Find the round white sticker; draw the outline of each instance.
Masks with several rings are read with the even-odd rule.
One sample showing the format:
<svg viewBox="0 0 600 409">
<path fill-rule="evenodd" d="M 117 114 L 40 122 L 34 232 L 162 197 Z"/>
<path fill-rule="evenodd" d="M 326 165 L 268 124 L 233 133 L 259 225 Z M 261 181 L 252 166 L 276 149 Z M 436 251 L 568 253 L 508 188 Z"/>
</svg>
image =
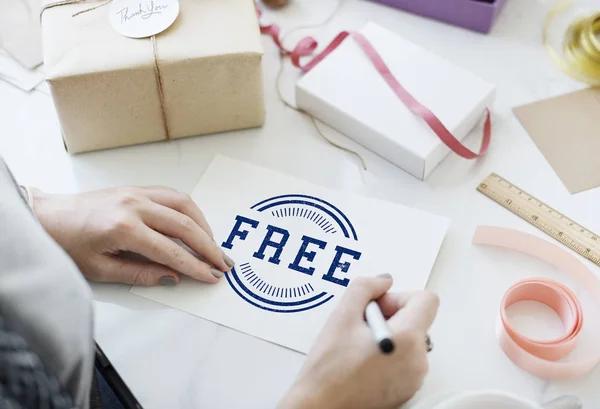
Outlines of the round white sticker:
<svg viewBox="0 0 600 409">
<path fill-rule="evenodd" d="M 109 18 L 111 26 L 119 33 L 127 37 L 134 38 L 143 38 L 155 35 L 165 30 L 175 22 L 179 13 L 179 4 L 178 0 L 113 0 L 110 7 Z"/>
</svg>

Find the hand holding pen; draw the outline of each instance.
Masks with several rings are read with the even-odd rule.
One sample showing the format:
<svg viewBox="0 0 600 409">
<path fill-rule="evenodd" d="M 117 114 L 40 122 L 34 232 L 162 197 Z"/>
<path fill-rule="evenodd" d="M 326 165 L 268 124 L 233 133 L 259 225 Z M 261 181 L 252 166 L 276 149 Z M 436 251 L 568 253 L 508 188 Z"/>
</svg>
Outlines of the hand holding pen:
<svg viewBox="0 0 600 409">
<path fill-rule="evenodd" d="M 374 340 L 380 349 L 382 353 L 387 354 L 393 353 L 395 349 L 395 344 L 390 330 L 386 322 L 386 319 L 377 301 L 371 301 L 367 306 L 365 312 L 365 316 L 367 323 L 371 329 Z M 434 347 L 429 335 L 426 335 L 425 342 L 427 352 L 431 352 Z"/>
<path fill-rule="evenodd" d="M 294 385 L 279 405 L 278 409 L 303 409 L 325 407 L 329 409 L 363 409 L 389 407 L 397 407 L 409 400 L 420 388 L 428 369 L 427 354 L 429 347 L 427 343 L 427 333 L 436 315 L 439 303 L 438 296 L 428 291 L 409 293 L 388 293 L 393 281 L 389 274 L 376 277 L 354 279 L 338 306 L 333 312 L 316 341 Z M 383 353 L 380 344 L 374 340 L 375 326 L 372 314 L 373 307 L 366 313 L 367 307 L 374 300 L 385 318 L 386 336 L 393 345 L 392 353 Z M 365 320 L 365 315 L 369 315 L 372 328 Z"/>
</svg>

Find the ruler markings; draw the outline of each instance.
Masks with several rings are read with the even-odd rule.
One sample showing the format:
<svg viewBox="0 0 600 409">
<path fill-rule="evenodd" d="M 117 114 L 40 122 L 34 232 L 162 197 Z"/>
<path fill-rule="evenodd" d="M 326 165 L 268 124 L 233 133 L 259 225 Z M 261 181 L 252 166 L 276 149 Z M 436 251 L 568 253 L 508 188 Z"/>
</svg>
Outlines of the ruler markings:
<svg viewBox="0 0 600 409">
<path fill-rule="evenodd" d="M 494 172 L 478 185 L 477 190 L 505 208 L 589 260 L 600 266 L 600 243 L 598 235 L 587 229 L 523 190 L 507 181 Z"/>
</svg>

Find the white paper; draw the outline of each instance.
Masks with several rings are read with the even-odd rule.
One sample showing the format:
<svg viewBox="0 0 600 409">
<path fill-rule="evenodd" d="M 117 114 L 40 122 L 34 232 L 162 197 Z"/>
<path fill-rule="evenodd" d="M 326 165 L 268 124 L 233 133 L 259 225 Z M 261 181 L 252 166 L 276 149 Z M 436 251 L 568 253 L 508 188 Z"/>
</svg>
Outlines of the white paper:
<svg viewBox="0 0 600 409">
<path fill-rule="evenodd" d="M 304 353 L 308 352 L 319 330 L 348 287 L 324 278 L 333 266 L 333 280 L 351 280 L 356 277 L 391 273 L 394 277 L 394 290 L 405 291 L 424 289 L 449 224 L 446 218 L 391 203 L 327 189 L 272 171 L 218 155 L 213 161 L 191 197 L 202 208 L 214 231 L 216 240 L 236 262 L 236 267 L 217 284 L 209 285 L 185 279 L 176 287 L 132 287 L 133 293 L 215 322 Z M 277 256 L 277 247 L 266 247 L 263 260 L 256 256 L 269 228 L 274 232 L 270 240 L 279 243 L 285 235 L 281 229 L 289 233 L 288 241 Z M 300 253 L 299 268 L 314 268 L 312 275 L 291 269 Z M 241 223 L 229 249 L 229 239 L 238 219 L 248 221 Z M 300 249 L 303 241 L 310 242 L 303 253 Z M 340 253 L 339 263 L 333 260 Z M 338 267 L 348 268 L 346 273 Z"/>
<path fill-rule="evenodd" d="M 37 85 L 35 89 L 40 92 L 47 95 L 51 95 L 50 89 L 47 82 L 45 81 L 44 81 Z"/>
<path fill-rule="evenodd" d="M 19 64 L 28 69 L 32 69 L 38 66 L 42 63 L 42 42 L 39 12 L 40 8 L 40 4 L 39 0 L 0 0 L 0 47 L 15 59 Z"/>
<path fill-rule="evenodd" d="M 22 66 L 10 56 L 1 50 L 0 51 L 0 79 L 12 84 L 25 91 L 30 91 L 44 81 L 44 75 L 40 68 L 33 70 L 26 69 Z"/>
</svg>

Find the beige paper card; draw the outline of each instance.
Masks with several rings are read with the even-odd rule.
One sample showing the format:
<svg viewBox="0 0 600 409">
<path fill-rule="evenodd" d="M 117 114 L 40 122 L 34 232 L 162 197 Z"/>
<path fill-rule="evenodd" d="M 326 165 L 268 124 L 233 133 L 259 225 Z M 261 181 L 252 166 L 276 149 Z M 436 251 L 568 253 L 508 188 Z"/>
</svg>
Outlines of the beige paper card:
<svg viewBox="0 0 600 409">
<path fill-rule="evenodd" d="M 424 288 L 449 225 L 449 219 L 418 210 L 362 196 L 327 189 L 264 168 L 217 155 L 192 194 L 193 200 L 201 206 L 214 231 L 216 240 L 238 264 L 217 284 L 209 285 L 183 278 L 176 287 L 132 287 L 131 292 L 155 301 L 300 352 L 307 353 L 319 332 L 352 281 L 358 277 L 389 273 L 394 277 L 393 291 L 412 291 Z"/>
<path fill-rule="evenodd" d="M 600 161 L 597 156 L 600 151 L 600 88 L 590 88 L 579 91 L 513 108 L 515 114 L 571 194 L 600 186 Z"/>
</svg>

